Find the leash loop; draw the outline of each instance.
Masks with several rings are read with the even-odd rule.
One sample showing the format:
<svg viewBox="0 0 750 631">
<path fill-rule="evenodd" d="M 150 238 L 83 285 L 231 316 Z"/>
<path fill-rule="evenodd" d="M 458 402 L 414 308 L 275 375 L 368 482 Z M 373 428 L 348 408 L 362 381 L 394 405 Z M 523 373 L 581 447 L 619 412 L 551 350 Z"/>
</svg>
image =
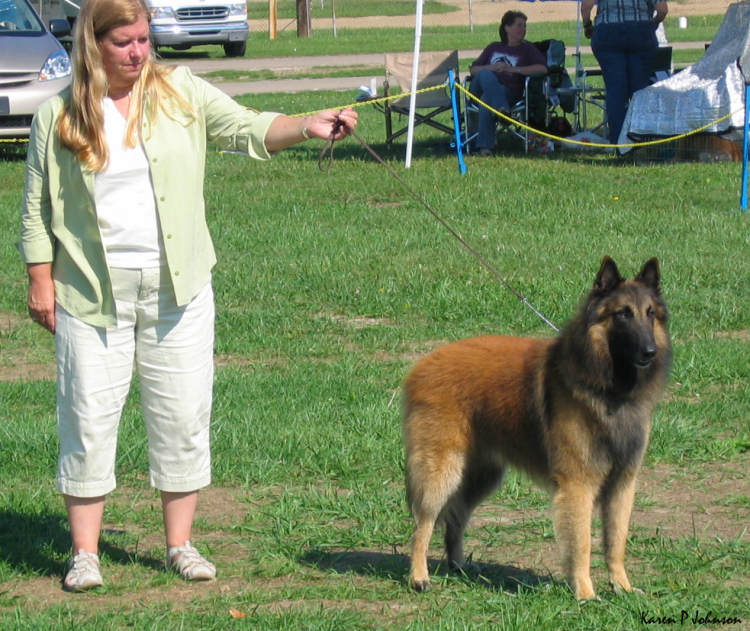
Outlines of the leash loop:
<svg viewBox="0 0 750 631">
<path fill-rule="evenodd" d="M 344 124 L 340 117 L 337 117 L 333 124 L 330 136 L 321 150 L 318 159 L 318 166 L 321 171 L 325 172 L 329 171 L 332 167 L 334 160 L 333 156 L 335 139 L 337 134 Z M 328 152 L 328 159 L 327 163 L 323 160 Z"/>
</svg>

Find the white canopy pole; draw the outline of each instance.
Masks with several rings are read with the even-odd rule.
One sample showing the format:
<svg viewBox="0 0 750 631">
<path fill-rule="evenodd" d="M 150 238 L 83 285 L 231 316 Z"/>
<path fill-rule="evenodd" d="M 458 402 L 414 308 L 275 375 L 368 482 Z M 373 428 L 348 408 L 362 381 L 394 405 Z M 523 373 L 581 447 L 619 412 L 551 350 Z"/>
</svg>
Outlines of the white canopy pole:
<svg viewBox="0 0 750 631">
<path fill-rule="evenodd" d="M 416 0 L 416 12 L 415 33 L 412 72 L 408 125 L 407 134 L 407 144 L 405 164 L 405 168 L 410 168 L 411 162 L 413 139 L 416 96 L 418 81 L 419 57 L 421 41 L 423 0 Z"/>
<path fill-rule="evenodd" d="M 581 0 L 577 0 L 576 5 L 577 10 L 576 21 L 576 85 L 578 85 L 578 77 L 582 74 L 583 66 L 581 60 L 581 41 L 582 27 L 581 4 Z"/>
</svg>

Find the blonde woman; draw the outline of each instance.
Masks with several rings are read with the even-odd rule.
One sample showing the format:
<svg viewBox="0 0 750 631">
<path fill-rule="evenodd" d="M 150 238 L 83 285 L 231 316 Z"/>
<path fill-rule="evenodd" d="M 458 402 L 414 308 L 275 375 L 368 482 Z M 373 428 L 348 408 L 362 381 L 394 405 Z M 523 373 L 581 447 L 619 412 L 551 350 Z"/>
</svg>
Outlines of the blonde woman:
<svg viewBox="0 0 750 631">
<path fill-rule="evenodd" d="M 346 137 L 358 123 L 355 111 L 327 111 L 301 119 L 247 110 L 185 68 L 171 69 L 155 63 L 149 39 L 149 12 L 143 0 L 87 0 L 76 23 L 74 48 L 73 87 L 42 105 L 35 117 L 29 142 L 20 249 L 29 275 L 28 308 L 31 318 L 55 335 L 57 366 L 57 413 L 60 444 L 57 485 L 65 500 L 71 532 L 73 556 L 62 586 L 68 591 L 82 591 L 102 584 L 97 550 L 106 496 L 115 486 L 114 464 L 119 420 L 136 361 L 149 445 L 150 483 L 161 491 L 166 541 L 166 564 L 187 580 L 214 579 L 217 569 L 189 543 L 200 489 L 210 483 L 209 424 L 213 375 L 214 304 L 210 276 L 216 258 L 204 215 L 203 188 L 206 141 L 265 160 L 274 152 L 311 138 Z"/>
</svg>

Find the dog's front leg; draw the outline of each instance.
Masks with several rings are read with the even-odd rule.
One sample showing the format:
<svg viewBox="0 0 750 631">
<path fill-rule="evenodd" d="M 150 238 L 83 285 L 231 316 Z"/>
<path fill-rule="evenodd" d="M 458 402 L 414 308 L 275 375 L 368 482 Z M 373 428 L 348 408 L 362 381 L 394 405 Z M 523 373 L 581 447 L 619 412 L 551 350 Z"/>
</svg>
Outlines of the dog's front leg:
<svg viewBox="0 0 750 631">
<path fill-rule="evenodd" d="M 584 600 L 596 598 L 590 575 L 591 531 L 591 522 L 595 492 L 587 483 L 565 481 L 559 486 L 554 498 L 556 535 L 560 546 L 564 571 L 571 587 L 577 599 Z"/>
<path fill-rule="evenodd" d="M 609 570 L 610 583 L 615 590 L 619 589 L 629 592 L 633 590 L 626 573 L 624 565 L 625 549 L 629 523 L 634 498 L 636 477 L 635 472 L 622 479 L 602 500 L 601 512 L 602 516 L 603 538 L 606 562 Z"/>
</svg>

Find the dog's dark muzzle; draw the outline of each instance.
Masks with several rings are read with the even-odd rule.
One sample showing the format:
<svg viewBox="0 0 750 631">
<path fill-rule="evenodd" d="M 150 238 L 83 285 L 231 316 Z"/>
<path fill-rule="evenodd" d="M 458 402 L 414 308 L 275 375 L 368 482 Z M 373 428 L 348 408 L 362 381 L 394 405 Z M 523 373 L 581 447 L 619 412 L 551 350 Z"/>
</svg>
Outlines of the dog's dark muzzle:
<svg viewBox="0 0 750 631">
<path fill-rule="evenodd" d="M 638 354 L 635 358 L 634 361 L 637 367 L 642 368 L 647 368 L 655 357 L 658 350 L 655 344 L 652 343 L 642 348 L 641 348 Z"/>
</svg>

